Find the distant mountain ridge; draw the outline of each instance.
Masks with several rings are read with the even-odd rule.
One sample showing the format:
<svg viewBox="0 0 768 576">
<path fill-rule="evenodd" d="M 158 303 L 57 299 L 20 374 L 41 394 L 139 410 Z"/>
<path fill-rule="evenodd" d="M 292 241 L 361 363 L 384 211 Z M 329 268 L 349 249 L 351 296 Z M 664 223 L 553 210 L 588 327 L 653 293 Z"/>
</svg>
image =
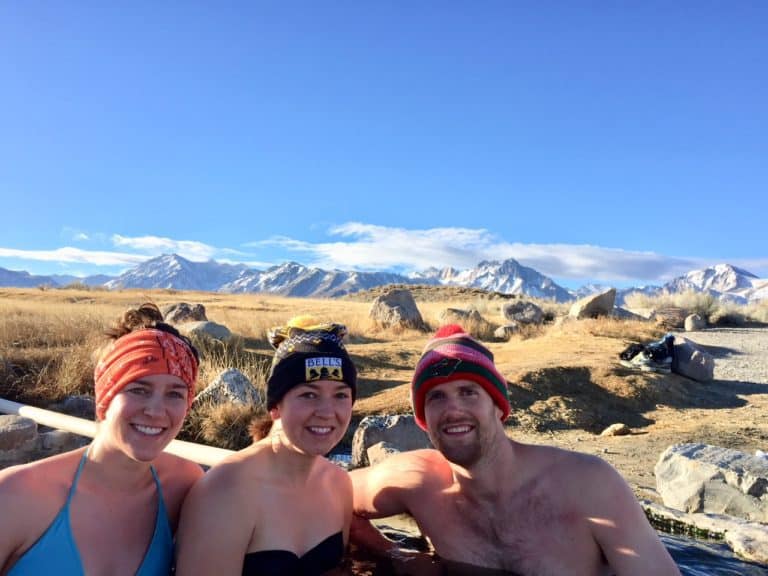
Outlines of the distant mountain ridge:
<svg viewBox="0 0 768 576">
<path fill-rule="evenodd" d="M 60 286 L 78 282 L 89 285 L 102 285 L 110 289 L 128 288 L 194 290 L 236 293 L 264 292 L 297 297 L 336 297 L 389 284 L 452 286 L 472 288 L 511 294 L 518 294 L 564 302 L 604 290 L 610 286 L 586 285 L 574 291 L 567 290 L 543 274 L 512 259 L 500 261 L 483 261 L 473 268 L 458 270 L 452 267 L 434 268 L 407 275 L 389 272 L 329 271 L 292 262 L 288 262 L 262 270 L 253 269 L 243 264 L 230 264 L 213 261 L 193 262 L 175 254 L 165 254 L 146 261 L 116 277 L 100 275 L 83 278 L 63 275 L 37 276 L 21 271 L 13 271 L 0 268 L 0 286 L 32 287 L 41 285 Z M 728 264 L 720 264 L 704 269 L 691 271 L 661 286 L 647 286 L 617 290 L 617 303 L 622 303 L 625 296 L 638 291 L 651 296 L 663 293 L 676 293 L 690 290 L 710 293 L 720 299 L 743 303 L 768 298 L 768 279 L 761 279 L 749 272 Z"/>
</svg>

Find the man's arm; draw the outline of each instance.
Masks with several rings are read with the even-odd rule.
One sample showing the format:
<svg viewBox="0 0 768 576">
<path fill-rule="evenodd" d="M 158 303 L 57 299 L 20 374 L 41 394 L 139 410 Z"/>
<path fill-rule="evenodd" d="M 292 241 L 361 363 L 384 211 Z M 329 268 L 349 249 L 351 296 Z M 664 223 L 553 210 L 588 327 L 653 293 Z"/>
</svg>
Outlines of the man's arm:
<svg viewBox="0 0 768 576">
<path fill-rule="evenodd" d="M 377 465 L 352 471 L 354 514 L 351 532 L 352 541 L 376 553 L 389 556 L 397 555 L 399 548 L 396 543 L 386 538 L 371 523 L 369 519 L 386 517 L 404 513 L 413 513 L 411 502 L 433 488 L 436 481 L 439 477 L 440 460 L 434 450 L 419 450 L 395 455 Z"/>
<path fill-rule="evenodd" d="M 619 473 L 608 464 L 601 460 L 589 485 L 594 510 L 589 519 L 594 537 L 604 553 L 608 563 L 618 576 L 641 576 L 651 574 L 658 576 L 680 576 L 679 570 L 669 553 L 648 521 L 641 507 L 631 489 Z"/>
</svg>

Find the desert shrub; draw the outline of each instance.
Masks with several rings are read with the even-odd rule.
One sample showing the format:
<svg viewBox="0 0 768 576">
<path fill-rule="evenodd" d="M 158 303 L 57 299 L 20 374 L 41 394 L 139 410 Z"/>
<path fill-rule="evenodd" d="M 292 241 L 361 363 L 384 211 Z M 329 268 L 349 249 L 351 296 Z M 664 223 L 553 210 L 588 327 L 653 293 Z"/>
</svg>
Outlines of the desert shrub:
<svg viewBox="0 0 768 576">
<path fill-rule="evenodd" d="M 206 404 L 194 407 L 187 419 L 182 434 L 185 438 L 223 448 L 234 450 L 239 450 L 251 444 L 249 425 L 254 418 L 265 414 L 263 407 L 233 403 L 226 403 L 218 405 Z"/>
<path fill-rule="evenodd" d="M 733 303 L 721 303 L 717 310 L 709 317 L 709 324 L 715 326 L 744 326 L 750 322 L 747 312 L 747 308 L 745 306 Z"/>
<path fill-rule="evenodd" d="M 752 321 L 762 323 L 768 323 L 768 299 L 756 302 L 745 305 L 745 316 Z"/>
<path fill-rule="evenodd" d="M 661 337 L 666 332 L 663 328 L 652 322 L 633 320 L 626 320 L 609 317 L 601 317 L 593 319 L 586 319 L 564 324 L 568 331 L 583 331 L 592 336 L 607 337 L 639 342 L 653 340 Z"/>
<path fill-rule="evenodd" d="M 535 324 L 524 324 L 519 326 L 516 332 L 512 335 L 510 339 L 525 340 L 540 337 L 545 333 L 547 328 L 543 325 Z"/>
<path fill-rule="evenodd" d="M 238 336 L 234 336 L 227 341 L 223 342 L 208 338 L 194 338 L 194 343 L 200 353 L 200 368 L 198 378 L 197 389 L 202 390 L 222 372 L 233 367 L 242 372 L 257 389 L 264 390 L 271 359 L 271 355 L 262 354 L 244 349 L 244 338 Z"/>
<path fill-rule="evenodd" d="M 720 319 L 735 314 L 738 308 L 731 307 L 731 303 L 722 302 L 711 293 L 704 293 L 689 291 L 678 294 L 665 293 L 654 296 L 637 293 L 630 294 L 625 299 L 626 307 L 632 310 L 659 310 L 667 308 L 680 308 L 687 314 L 697 314 L 712 324 L 717 324 Z"/>
</svg>

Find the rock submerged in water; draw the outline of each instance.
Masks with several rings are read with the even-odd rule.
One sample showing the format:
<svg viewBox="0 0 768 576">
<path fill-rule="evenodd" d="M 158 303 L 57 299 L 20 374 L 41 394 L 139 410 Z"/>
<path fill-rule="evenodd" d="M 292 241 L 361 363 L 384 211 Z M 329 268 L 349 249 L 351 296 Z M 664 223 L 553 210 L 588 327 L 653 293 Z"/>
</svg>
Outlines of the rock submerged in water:
<svg viewBox="0 0 768 576">
<path fill-rule="evenodd" d="M 670 446 L 661 456 L 654 469 L 658 491 L 667 506 L 687 512 L 700 512 L 729 515 L 756 522 L 768 522 L 768 460 L 735 450 L 710 445 L 686 443 Z"/>
</svg>

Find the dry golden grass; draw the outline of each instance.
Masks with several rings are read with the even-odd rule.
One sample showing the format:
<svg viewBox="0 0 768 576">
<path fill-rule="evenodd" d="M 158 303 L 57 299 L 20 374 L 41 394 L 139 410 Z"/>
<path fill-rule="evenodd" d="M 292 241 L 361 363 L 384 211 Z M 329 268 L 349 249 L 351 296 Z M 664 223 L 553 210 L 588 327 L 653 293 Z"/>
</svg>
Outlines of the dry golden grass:
<svg viewBox="0 0 768 576">
<path fill-rule="evenodd" d="M 347 346 L 359 372 L 358 396 L 353 417 L 355 421 L 368 414 L 409 412 L 409 381 L 429 333 L 413 330 L 379 329 L 369 320 L 370 301 L 347 299 L 300 299 L 258 294 L 227 294 L 158 290 L 94 291 L 73 289 L 64 290 L 0 289 L 0 396 L 47 407 L 72 393 L 91 393 L 93 364 L 91 354 L 102 331 L 127 308 L 150 300 L 161 306 L 178 302 L 203 303 L 210 320 L 227 326 L 236 336 L 227 344 L 200 342 L 202 357 L 198 390 L 206 387 L 223 369 L 238 368 L 258 387 L 263 388 L 273 352 L 266 339 L 266 330 L 300 314 L 311 314 L 319 320 L 342 322 L 349 328 Z M 662 329 L 650 322 L 597 319 L 527 328 L 505 342 L 494 341 L 485 333 L 481 335 L 510 383 L 510 393 L 517 406 L 512 418 L 520 425 L 540 429 L 550 424 L 575 427 L 596 427 L 615 417 L 643 424 L 641 413 L 658 400 L 659 375 L 629 373 L 618 364 L 618 353 L 631 342 L 647 342 L 661 337 Z M 196 407 L 183 431 L 184 438 L 237 448 L 247 440 L 247 422 L 255 412 L 249 409 L 212 409 Z M 431 332 L 437 327 L 444 308 L 476 309 L 492 326 L 505 323 L 499 310 L 507 298 L 483 298 L 476 292 L 441 292 L 450 299 L 436 300 L 422 289 L 416 302 Z M 569 306 L 537 301 L 549 317 L 564 314 Z M 768 305 L 759 305 L 748 313 L 768 315 Z M 706 300 L 695 300 L 690 305 L 704 309 L 712 304 Z M 666 393 L 674 393 L 676 382 L 666 383 Z M 608 407 L 597 413 L 596 406 Z"/>
<path fill-rule="evenodd" d="M 703 318 L 711 325 L 716 326 L 721 325 L 740 326 L 758 323 L 768 323 L 768 300 L 742 305 L 729 302 L 722 302 L 710 294 L 689 291 L 679 294 L 664 294 L 653 297 L 638 293 L 631 294 L 626 297 L 626 307 L 631 310 L 648 311 L 666 308 L 680 308 L 687 314 L 697 314 Z"/>
</svg>

